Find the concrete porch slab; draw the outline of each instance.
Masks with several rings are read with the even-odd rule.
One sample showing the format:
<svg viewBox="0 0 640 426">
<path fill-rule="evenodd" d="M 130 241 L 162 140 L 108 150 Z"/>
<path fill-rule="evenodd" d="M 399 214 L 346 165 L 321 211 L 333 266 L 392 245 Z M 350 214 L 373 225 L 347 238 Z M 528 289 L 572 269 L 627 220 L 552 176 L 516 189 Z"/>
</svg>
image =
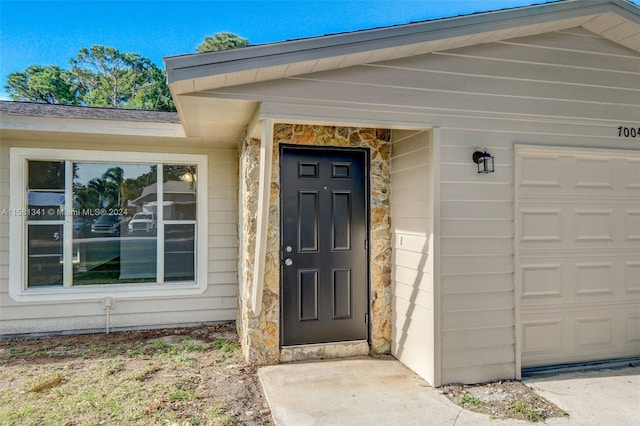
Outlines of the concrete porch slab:
<svg viewBox="0 0 640 426">
<path fill-rule="evenodd" d="M 477 425 L 489 421 L 488 417 L 461 409 L 394 358 L 388 356 L 379 358 L 359 358 L 274 365 L 260 368 L 258 373 L 275 422 L 279 426 L 336 425 L 435 425 Z M 502 422 L 493 420 L 493 424 Z"/>
<path fill-rule="evenodd" d="M 388 356 L 377 358 L 366 357 L 276 365 L 259 368 L 258 374 L 275 422 L 278 426 L 341 425 L 393 426 L 401 425 L 531 425 L 525 421 L 492 419 L 488 416 L 464 410 L 453 403 L 393 357 Z M 570 418 L 549 418 L 545 423 L 549 425 L 637 425 L 640 418 L 640 367 L 576 372 L 524 380 L 526 384 L 570 414 Z"/>
</svg>

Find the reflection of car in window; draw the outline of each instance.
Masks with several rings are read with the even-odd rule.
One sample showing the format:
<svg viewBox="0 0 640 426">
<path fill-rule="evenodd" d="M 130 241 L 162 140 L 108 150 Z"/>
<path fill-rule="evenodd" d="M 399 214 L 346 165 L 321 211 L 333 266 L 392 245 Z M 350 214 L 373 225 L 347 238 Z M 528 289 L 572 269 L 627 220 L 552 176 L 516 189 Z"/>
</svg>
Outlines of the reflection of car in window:
<svg viewBox="0 0 640 426">
<path fill-rule="evenodd" d="M 122 223 L 122 219 L 120 215 L 101 215 L 91 226 L 91 232 L 95 234 L 105 234 L 119 236 L 120 234 L 120 227 Z"/>
<path fill-rule="evenodd" d="M 141 232 L 153 233 L 156 229 L 156 219 L 154 213 L 140 212 L 135 214 L 128 224 L 128 229 L 131 233 L 140 231 Z"/>
<path fill-rule="evenodd" d="M 89 218 L 75 217 L 73 219 L 73 234 L 74 238 L 82 238 L 87 236 L 91 227 L 92 222 Z"/>
</svg>

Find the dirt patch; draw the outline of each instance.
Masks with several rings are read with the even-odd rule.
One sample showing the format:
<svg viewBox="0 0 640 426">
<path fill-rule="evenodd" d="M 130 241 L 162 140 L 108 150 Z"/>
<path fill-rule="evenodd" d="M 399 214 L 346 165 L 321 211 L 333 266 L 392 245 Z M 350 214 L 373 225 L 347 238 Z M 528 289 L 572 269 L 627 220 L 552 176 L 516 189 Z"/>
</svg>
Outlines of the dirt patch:
<svg viewBox="0 0 640 426">
<path fill-rule="evenodd" d="M 551 417 L 566 417 L 567 413 L 537 394 L 529 387 L 518 381 L 500 381 L 496 382 L 474 385 L 466 385 L 454 384 L 441 387 L 439 391 L 456 404 L 468 410 L 489 415 L 493 418 L 508 419 L 519 419 L 534 422 L 544 421 Z"/>
<path fill-rule="evenodd" d="M 244 363 L 233 323 L 203 327 L 125 332 L 102 334 L 6 339 L 0 341 L 0 424 L 54 425 L 109 424 L 248 425 L 273 425 L 271 415 L 258 382 L 255 367 Z"/>
</svg>

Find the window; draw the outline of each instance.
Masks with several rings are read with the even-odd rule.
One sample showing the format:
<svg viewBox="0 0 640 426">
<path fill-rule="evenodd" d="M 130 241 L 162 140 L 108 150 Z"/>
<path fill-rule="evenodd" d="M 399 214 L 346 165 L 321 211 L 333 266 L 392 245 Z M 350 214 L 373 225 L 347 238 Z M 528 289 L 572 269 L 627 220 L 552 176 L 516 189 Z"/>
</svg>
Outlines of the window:
<svg viewBox="0 0 640 426">
<path fill-rule="evenodd" d="M 25 148 L 11 148 L 12 178 L 22 183 L 11 187 L 11 247 L 10 292 L 19 298 L 26 297 L 30 300 L 42 295 L 76 295 L 120 292 L 137 296 L 145 292 L 175 294 L 185 290 L 204 291 L 206 280 L 206 157 L 198 155 L 150 154 L 115 152 L 44 150 Z"/>
</svg>

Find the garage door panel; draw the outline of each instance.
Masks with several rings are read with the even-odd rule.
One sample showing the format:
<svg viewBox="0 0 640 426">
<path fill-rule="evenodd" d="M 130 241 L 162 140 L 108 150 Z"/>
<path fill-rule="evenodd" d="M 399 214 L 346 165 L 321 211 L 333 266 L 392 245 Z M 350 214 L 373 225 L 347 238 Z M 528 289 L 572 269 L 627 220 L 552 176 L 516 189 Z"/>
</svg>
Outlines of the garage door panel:
<svg viewBox="0 0 640 426">
<path fill-rule="evenodd" d="M 599 154 L 583 156 L 565 153 L 541 152 L 537 154 L 520 154 L 519 168 L 520 170 L 517 184 L 520 195 L 529 195 L 542 194 L 549 195 L 568 194 L 572 196 L 621 196 L 640 195 L 640 161 L 633 158 L 622 158 L 623 155 L 615 154 L 609 158 L 598 158 Z"/>
<path fill-rule="evenodd" d="M 640 192 L 640 161 L 631 160 L 626 158 L 620 166 L 620 170 L 622 170 L 623 176 L 623 180 L 625 183 L 625 189 L 629 192 L 634 192 L 637 196 Z"/>
<path fill-rule="evenodd" d="M 613 172 L 613 160 L 607 159 L 581 158 L 577 157 L 574 162 L 575 168 L 575 173 L 573 176 L 572 184 L 575 189 L 599 189 L 609 189 L 613 190 L 615 186 Z M 569 178 L 570 174 L 564 174 Z"/>
<path fill-rule="evenodd" d="M 538 254 L 521 256 L 519 262 L 520 290 L 520 303 L 523 308 L 553 303 L 572 304 L 590 304 L 593 298 L 601 302 L 625 302 L 629 296 L 636 298 L 640 295 L 640 262 L 637 255 L 628 250 L 616 250 L 603 255 L 603 251 L 587 250 L 577 251 L 567 250 L 545 253 L 541 250 Z"/>
<path fill-rule="evenodd" d="M 640 210 L 630 209 L 625 209 L 624 214 L 624 236 L 626 241 L 632 244 L 638 245 L 640 242 Z M 640 193 L 639 196 L 640 199 Z"/>
<path fill-rule="evenodd" d="M 516 151 L 516 273 L 519 310 L 522 363 L 523 367 L 640 355 L 640 214 L 640 153 L 602 150 L 560 149 L 537 147 L 518 147 Z"/>
<path fill-rule="evenodd" d="M 625 289 L 627 293 L 640 293 L 640 261 L 636 260 L 626 260 L 625 263 Z"/>
<path fill-rule="evenodd" d="M 640 316 L 634 313 L 629 315 L 626 319 L 626 327 L 625 344 L 628 346 L 636 346 L 640 345 Z"/>
<path fill-rule="evenodd" d="M 586 247 L 603 248 L 609 249 L 617 247 L 623 247 L 640 249 L 640 210 L 636 210 L 632 203 L 609 199 L 587 202 L 578 199 L 566 201 L 535 199 L 520 202 L 518 240 L 522 248 L 574 248 L 578 249 Z"/>
<path fill-rule="evenodd" d="M 532 356 L 539 357 L 547 355 L 560 356 L 564 352 L 563 345 L 563 318 L 559 317 L 546 317 L 549 319 L 531 320 L 523 320 L 521 325 L 522 329 L 522 351 Z"/>
<path fill-rule="evenodd" d="M 521 158 L 521 165 L 522 171 L 519 183 L 522 193 L 536 192 L 536 190 L 544 189 L 548 191 L 552 189 L 560 190 L 562 186 L 561 177 L 561 159 L 556 157 L 529 155 L 523 155 Z"/>
<path fill-rule="evenodd" d="M 524 314 L 521 321 L 522 350 L 524 366 L 536 366 L 636 356 L 640 350 L 640 319 L 634 306 L 619 307 L 614 311 L 607 307 L 589 310 L 590 309 L 559 309 Z"/>
<path fill-rule="evenodd" d="M 574 240 L 576 243 L 585 242 L 614 242 L 614 209 L 588 208 L 573 209 L 574 227 Z"/>
<path fill-rule="evenodd" d="M 610 316 L 607 315 L 603 316 L 585 316 L 577 317 L 575 323 L 576 351 L 586 351 L 591 352 L 595 351 L 609 350 L 613 349 L 613 320 Z"/>
<path fill-rule="evenodd" d="M 553 208 L 546 206 L 528 207 L 532 203 L 527 203 L 520 211 L 521 216 L 520 219 L 520 241 L 532 245 L 539 243 L 545 244 L 550 242 L 557 243 L 561 243 L 567 239 L 563 235 L 563 210 L 560 208 Z"/>
<path fill-rule="evenodd" d="M 563 279 L 562 263 L 523 263 L 521 267 L 522 293 L 523 304 L 527 304 L 527 301 L 533 300 L 533 304 L 540 303 L 535 301 L 539 297 L 549 298 L 554 297 L 558 298 L 562 296 L 563 287 L 562 283 Z"/>
<path fill-rule="evenodd" d="M 576 286 L 574 296 L 594 296 L 613 295 L 616 293 L 615 284 L 616 280 L 614 274 L 615 270 L 613 261 L 592 261 L 588 262 L 578 262 L 574 263 L 574 273 Z M 585 303 L 589 303 L 587 300 Z"/>
</svg>

